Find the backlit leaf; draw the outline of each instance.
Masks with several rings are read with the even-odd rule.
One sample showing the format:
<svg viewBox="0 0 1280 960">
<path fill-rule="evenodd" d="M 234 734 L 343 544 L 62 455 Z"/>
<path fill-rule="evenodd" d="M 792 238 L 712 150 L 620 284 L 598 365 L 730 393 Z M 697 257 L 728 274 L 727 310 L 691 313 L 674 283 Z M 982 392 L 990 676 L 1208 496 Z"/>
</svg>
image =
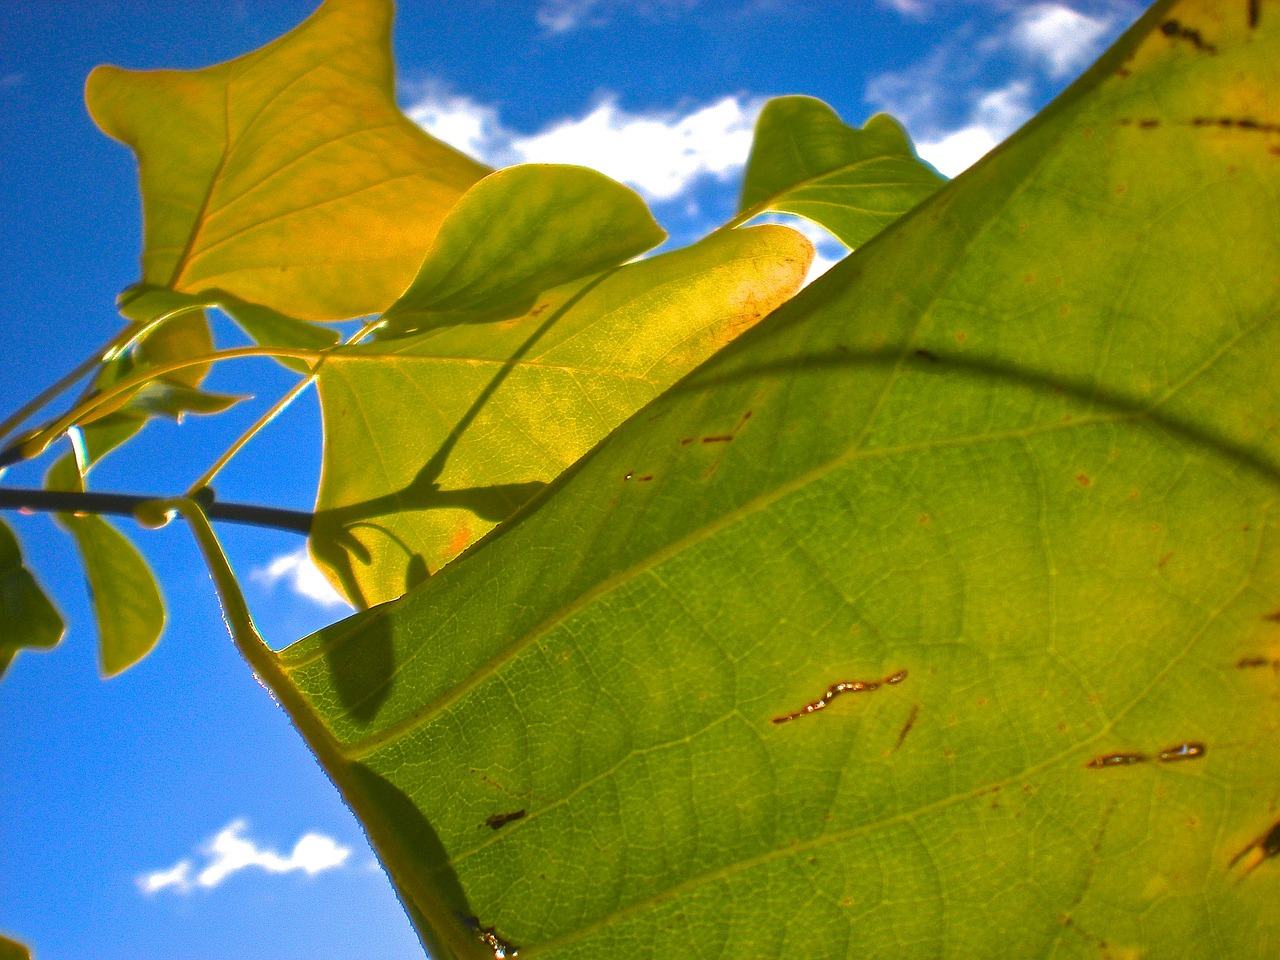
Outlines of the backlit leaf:
<svg viewBox="0 0 1280 960">
<path fill-rule="evenodd" d="M 64 622 L 31 573 L 24 565 L 19 544 L 10 527 L 0 519 L 0 626 L 0 678 L 14 657 L 23 648 L 48 648 L 57 644 L 64 634 Z"/>
<path fill-rule="evenodd" d="M 488 169 L 428 136 L 401 113 L 394 102 L 390 39 L 390 0 L 327 0 L 311 17 L 290 33 L 259 50 L 226 63 L 192 71 L 133 71 L 101 66 L 90 75 L 85 93 L 90 112 L 103 131 L 133 148 L 139 159 L 145 221 L 142 281 L 192 294 L 215 288 L 304 320 L 333 320 L 379 312 L 396 299 L 414 275 L 447 209 Z"/>
<path fill-rule="evenodd" d="M 791 96 L 771 99 L 761 111 L 747 168 L 739 215 L 753 215 L 769 210 L 794 213 L 822 225 L 852 249 L 859 246 L 938 189 L 944 181 L 935 171 L 919 161 L 904 130 L 889 116 L 881 113 L 870 118 L 861 130 L 844 124 L 828 105 L 811 97 Z"/>
<path fill-rule="evenodd" d="M 108 521 L 98 515 L 57 514 L 59 524 L 73 537 L 80 551 L 98 624 L 100 665 L 104 676 L 114 676 L 136 663 L 149 653 L 159 639 L 165 620 L 163 601 L 150 566 L 129 540 Z M 56 461 L 46 477 L 46 488 L 53 490 L 83 492 L 83 484 L 73 459 L 68 456 Z"/>
<path fill-rule="evenodd" d="M 1021 132 L 628 421 L 492 537 L 405 597 L 286 649 L 281 660 L 337 742 L 337 770 L 428 940 L 482 945 L 485 931 L 538 960 L 781 958 L 1267 958 L 1279 955 L 1280 717 L 1280 431 L 1280 162 L 1280 19 L 1273 5 L 1159 3 L 1079 82 Z"/>
<path fill-rule="evenodd" d="M 569 165 L 528 164 L 500 170 L 480 181 L 461 199 L 446 218 L 414 282 L 386 315 L 391 330 L 398 332 L 472 319 L 494 319 L 495 312 L 508 309 L 506 316 L 524 313 L 539 293 L 614 266 L 659 244 L 665 236 L 636 192 L 591 169 Z"/>
<path fill-rule="evenodd" d="M 692 247 L 629 265 L 590 281 L 576 281 L 548 292 L 523 316 L 500 324 L 453 326 L 415 337 L 335 350 L 318 374 L 325 435 L 323 471 L 311 549 L 353 600 L 367 605 L 395 597 L 458 554 L 588 450 L 621 421 L 797 290 L 813 254 L 809 242 L 789 228 L 766 226 L 719 234 Z"/>
</svg>

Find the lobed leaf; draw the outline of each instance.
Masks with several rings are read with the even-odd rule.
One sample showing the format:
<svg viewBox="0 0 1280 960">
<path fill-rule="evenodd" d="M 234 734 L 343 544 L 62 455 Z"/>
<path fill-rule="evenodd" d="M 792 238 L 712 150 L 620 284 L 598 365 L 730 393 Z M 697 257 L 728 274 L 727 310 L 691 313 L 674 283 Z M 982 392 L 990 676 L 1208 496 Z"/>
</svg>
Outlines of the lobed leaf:
<svg viewBox="0 0 1280 960">
<path fill-rule="evenodd" d="M 660 243 L 666 237 L 637 193 L 594 170 L 570 165 L 526 164 L 500 170 L 477 182 L 448 214 L 412 285 L 386 313 L 389 331 L 401 334 L 450 323 L 510 317 L 528 311 L 539 293 L 618 265 Z"/>
<path fill-rule="evenodd" d="M 280 661 L 333 738 L 343 783 L 428 941 L 471 935 L 477 951 L 533 958 L 1022 958 L 1029 957 L 1262 958 L 1278 956 L 1280 657 L 1280 439 L 1274 414 L 1280 397 L 1280 164 L 1280 20 L 1274 6 L 1159 2 L 1071 89 L 1017 135 L 627 422 L 488 540 L 409 594 L 287 648 Z"/>
<path fill-rule="evenodd" d="M 28 569 L 24 566 L 19 543 L 9 526 L 0 519 L 0 622 L 3 626 L 0 636 L 0 678 L 16 655 L 22 648 L 50 648 L 60 641 L 65 631 L 64 621 Z"/>
<path fill-rule="evenodd" d="M 872 116 L 861 130 L 846 125 L 828 105 L 811 97 L 790 96 L 771 99 L 761 111 L 747 167 L 738 218 L 743 220 L 769 210 L 798 214 L 826 228 L 850 248 L 856 248 L 937 190 L 945 180 L 917 158 L 906 132 L 886 113 Z"/>
<path fill-rule="evenodd" d="M 412 278 L 446 211 L 488 169 L 427 135 L 402 114 L 394 102 L 389 0 L 328 0 L 295 30 L 259 50 L 228 62 L 194 71 L 130 71 L 108 66 L 94 69 L 86 86 L 86 100 L 93 119 L 106 134 L 134 148 L 139 160 L 145 223 L 142 282 L 196 295 L 212 288 L 304 320 L 335 320 L 379 312 L 393 302 Z"/>
<path fill-rule="evenodd" d="M 109 677 L 119 674 L 145 657 L 159 640 L 166 618 L 163 600 L 150 567 L 131 542 L 108 521 L 95 514 L 56 514 L 58 523 L 72 536 L 80 552 L 98 625 L 100 665 L 103 675 Z M 54 463 L 46 477 L 46 487 L 51 490 L 83 492 L 84 487 L 73 457 L 67 456 Z"/>
<path fill-rule="evenodd" d="M 525 315 L 499 324 L 454 326 L 413 337 L 335 350 L 317 373 L 325 436 L 321 484 L 311 542 L 312 553 L 353 601 L 366 606 L 394 598 L 440 567 L 510 514 L 621 422 L 696 365 L 793 293 L 802 282 L 813 252 L 807 240 L 787 227 L 763 226 L 715 235 L 696 245 L 552 289 Z"/>
</svg>

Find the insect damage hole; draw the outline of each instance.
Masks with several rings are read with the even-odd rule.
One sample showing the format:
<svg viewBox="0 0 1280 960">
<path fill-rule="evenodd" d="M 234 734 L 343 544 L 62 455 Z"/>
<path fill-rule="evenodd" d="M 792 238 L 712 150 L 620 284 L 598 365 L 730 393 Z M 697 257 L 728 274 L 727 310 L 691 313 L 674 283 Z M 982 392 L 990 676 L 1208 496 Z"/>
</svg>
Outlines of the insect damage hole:
<svg viewBox="0 0 1280 960">
<path fill-rule="evenodd" d="M 851 693 L 871 692 L 878 689 L 882 686 L 895 685 L 906 679 L 908 674 L 906 670 L 901 670 L 879 681 L 842 681 L 831 686 L 816 700 L 806 704 L 795 712 L 773 718 L 771 723 L 780 724 L 789 722 L 806 715 L 825 709 L 830 702 L 840 695 Z"/>
</svg>

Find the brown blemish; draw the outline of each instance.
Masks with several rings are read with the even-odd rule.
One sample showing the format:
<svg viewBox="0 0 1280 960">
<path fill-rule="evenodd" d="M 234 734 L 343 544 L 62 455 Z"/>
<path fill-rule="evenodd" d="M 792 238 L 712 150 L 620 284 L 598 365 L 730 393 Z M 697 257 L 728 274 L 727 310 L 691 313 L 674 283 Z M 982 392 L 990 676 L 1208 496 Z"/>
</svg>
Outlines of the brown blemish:
<svg viewBox="0 0 1280 960">
<path fill-rule="evenodd" d="M 930 517 L 926 514 L 921 514 L 918 518 L 918 523 L 921 525 L 927 525 L 930 521 Z"/>
<path fill-rule="evenodd" d="M 1258 26 L 1260 18 L 1260 0 L 1248 0 L 1247 5 L 1247 20 L 1249 28 L 1254 30 Z"/>
<path fill-rule="evenodd" d="M 1126 68 L 1122 67 L 1116 71 L 1117 76 L 1124 78 L 1131 76 L 1131 71 Z"/>
<path fill-rule="evenodd" d="M 1116 766 L 1126 766 L 1143 762 L 1148 759 L 1145 755 L 1138 753 L 1113 753 L 1094 757 L 1085 766 L 1089 768 L 1106 768 Z"/>
<path fill-rule="evenodd" d="M 1176 762 L 1191 759 L 1197 759 L 1205 756 L 1207 749 L 1203 743 L 1193 742 L 1184 742 L 1161 750 L 1157 758 L 1163 762 Z"/>
<path fill-rule="evenodd" d="M 903 670 L 879 681 L 841 681 L 831 686 L 816 700 L 806 704 L 795 712 L 772 718 L 772 724 L 784 724 L 800 717 L 818 712 L 824 709 L 837 697 L 847 693 L 858 693 L 875 691 L 883 685 L 892 685 L 902 682 L 907 676 L 907 671 Z"/>
<path fill-rule="evenodd" d="M 1143 129 L 1150 129 L 1159 126 L 1159 120 L 1152 118 L 1150 119 L 1144 119 L 1139 122 L 1138 126 Z"/>
<path fill-rule="evenodd" d="M 681 446 L 685 446 L 693 442 L 695 438 L 693 437 L 686 437 L 682 438 L 680 442 Z"/>
<path fill-rule="evenodd" d="M 914 353 L 915 357 L 935 363 L 940 362 L 939 356 L 925 349 L 917 349 Z"/>
<path fill-rule="evenodd" d="M 701 438 L 701 443 L 706 444 L 724 442 L 730 442 L 735 438 L 730 434 L 723 434 L 721 435 L 714 435 Z"/>
<path fill-rule="evenodd" d="M 1157 563 L 1157 568 L 1162 569 L 1167 565 L 1168 561 L 1173 557 L 1173 552 L 1169 552 L 1160 557 Z"/>
<path fill-rule="evenodd" d="M 654 474 L 647 474 L 635 478 L 636 482 L 648 482 L 654 479 Z"/>
<path fill-rule="evenodd" d="M 1237 669 L 1256 669 L 1269 667 L 1275 672 L 1280 673 L 1280 659 L 1273 659 L 1262 656 L 1252 656 L 1241 658 L 1235 665 Z"/>
<path fill-rule="evenodd" d="M 963 331 L 957 331 L 955 335 L 955 339 L 959 342 L 964 342 L 967 338 L 967 334 Z"/>
<path fill-rule="evenodd" d="M 918 705 L 914 703 L 904 724 L 898 734 L 893 750 L 895 752 L 900 749 L 907 735 L 913 727 L 916 721 L 918 713 Z"/>
<path fill-rule="evenodd" d="M 1161 33 L 1173 40 L 1184 40 L 1188 42 L 1198 51 L 1213 54 L 1217 52 L 1216 46 L 1206 41 L 1197 29 L 1185 26 L 1175 19 L 1170 19 L 1161 25 Z"/>
<path fill-rule="evenodd" d="M 1086 474 L 1082 473 L 1076 476 L 1076 481 L 1082 486 L 1089 486 L 1091 483 L 1091 479 Z"/>
<path fill-rule="evenodd" d="M 1280 821 L 1277 821 L 1265 832 L 1254 839 L 1232 858 L 1228 866 L 1228 870 L 1233 869 L 1240 860 L 1256 849 L 1260 855 L 1244 872 L 1244 876 L 1248 875 L 1265 862 L 1280 856 Z"/>
<path fill-rule="evenodd" d="M 1268 614 L 1264 615 L 1262 619 L 1266 621 L 1280 623 L 1280 609 Z"/>
<path fill-rule="evenodd" d="M 488 827 L 496 831 L 509 823 L 522 819 L 526 816 L 527 811 L 523 808 L 518 810 L 504 813 L 495 814 L 487 818 L 481 827 Z"/>
<path fill-rule="evenodd" d="M 1193 127 L 1201 127 L 1214 126 L 1224 129 L 1236 129 L 1251 132 L 1274 133 L 1280 132 L 1280 123 L 1265 123 L 1250 117 L 1225 117 L 1196 117 L 1186 122 Z"/>
</svg>

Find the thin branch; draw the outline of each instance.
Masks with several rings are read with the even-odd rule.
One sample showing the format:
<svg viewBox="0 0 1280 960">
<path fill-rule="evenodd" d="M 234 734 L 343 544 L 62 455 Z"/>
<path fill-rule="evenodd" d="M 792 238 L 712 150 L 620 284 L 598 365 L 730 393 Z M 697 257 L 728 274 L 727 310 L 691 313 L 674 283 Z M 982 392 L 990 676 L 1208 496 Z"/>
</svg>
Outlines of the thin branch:
<svg viewBox="0 0 1280 960">
<path fill-rule="evenodd" d="M 0 509 L 74 513 L 106 514 L 133 517 L 138 506 L 165 498 L 153 496 L 110 493 L 84 493 L 0 487 Z M 220 521 L 280 529 L 306 534 L 310 533 L 314 514 L 309 512 L 267 507 L 249 504 L 225 503 L 214 500 L 204 507 L 209 518 Z"/>
</svg>

